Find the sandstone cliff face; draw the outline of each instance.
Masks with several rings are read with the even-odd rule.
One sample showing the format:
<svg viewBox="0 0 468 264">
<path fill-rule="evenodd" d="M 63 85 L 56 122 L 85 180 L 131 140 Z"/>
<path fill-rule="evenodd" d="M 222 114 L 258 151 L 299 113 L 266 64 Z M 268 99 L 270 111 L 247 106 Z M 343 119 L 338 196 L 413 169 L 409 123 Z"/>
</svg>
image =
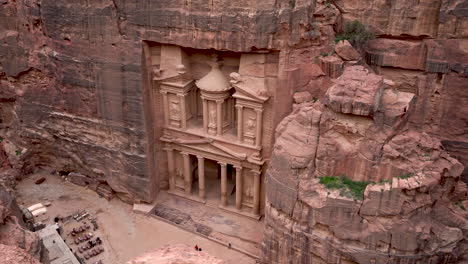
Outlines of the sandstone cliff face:
<svg viewBox="0 0 468 264">
<path fill-rule="evenodd" d="M 366 51 L 366 61 L 378 73 L 395 82 L 398 90 L 410 92 L 416 94 L 415 108 L 410 118 L 413 127 L 421 131 L 425 131 L 440 138 L 444 146 L 452 156 L 460 160 L 465 166 L 463 177 L 468 183 L 468 143 L 466 133 L 468 111 L 464 103 L 468 97 L 466 86 L 468 74 L 468 43 L 466 39 L 468 35 L 468 8 L 466 1 L 440 0 L 422 0 L 415 1 L 399 0 L 395 1 L 373 0 L 356 1 L 352 0 L 336 0 L 336 4 L 341 8 L 343 19 L 349 21 L 356 19 L 368 26 L 375 32 L 377 38 L 369 42 Z"/>
<path fill-rule="evenodd" d="M 155 102 L 150 102 L 144 53 L 145 42 L 156 42 L 200 49 L 228 50 L 238 52 L 267 49 L 281 50 L 279 79 L 282 88 L 275 119 L 277 123 L 290 111 L 292 92 L 298 89 L 315 89 L 306 81 L 312 76 L 315 81 L 329 85 L 328 78 L 315 76 L 315 72 L 298 70 L 299 65 L 314 65 L 309 59 L 320 54 L 332 41 L 339 11 L 323 1 L 181 1 L 141 1 L 101 0 L 97 1 L 41 0 L 0 1 L 0 94 L 2 137 L 10 140 L 30 158 L 25 160 L 27 167 L 50 166 L 57 170 L 76 171 L 108 184 L 123 198 L 130 201 L 141 200 L 150 201 L 155 197 L 158 187 L 166 185 L 154 173 L 154 160 L 160 157 L 159 136 L 151 110 Z"/>
<path fill-rule="evenodd" d="M 28 230 L 23 220 L 22 214 L 15 200 L 7 189 L 0 185 L 0 257 L 0 263 L 37 264 L 41 258 L 47 257 L 44 255 L 42 243 L 38 235 Z"/>
<path fill-rule="evenodd" d="M 392 84 L 361 66 L 346 67 L 343 74 L 329 90 L 323 101 L 298 103 L 292 113 L 281 122 L 277 129 L 277 139 L 267 174 L 266 185 L 267 200 L 263 249 L 265 263 L 399 263 L 403 262 L 440 263 L 460 263 L 467 258 L 466 235 L 468 230 L 467 191 L 466 185 L 459 177 L 463 170 L 462 164 L 447 154 L 437 138 L 412 128 L 409 117 L 414 108 L 414 95 L 399 91 Z M 360 197 L 351 189 L 341 188 L 336 189 L 321 183 L 320 178 L 326 176 L 345 177 L 355 183 L 365 181 L 369 183 Z"/>
<path fill-rule="evenodd" d="M 399 90 L 416 94 L 416 109 L 411 119 L 414 127 L 440 137 L 446 149 L 466 165 L 468 152 L 466 137 L 466 109 L 458 107 L 468 97 L 463 85 L 466 81 L 466 41 L 461 39 L 467 36 L 466 4 L 462 1 L 437 0 L 405 1 L 364 0 L 304 1 L 300 0 L 262 1 L 241 0 L 237 1 L 120 1 L 102 0 L 96 1 L 6 0 L 0 2 L 0 113 L 2 137 L 11 139 L 20 148 L 27 150 L 29 168 L 47 165 L 59 170 L 76 171 L 108 184 L 125 199 L 132 200 L 153 200 L 159 185 L 165 186 L 154 173 L 153 163 L 161 154 L 157 140 L 160 131 L 155 130 L 149 100 L 143 42 L 150 41 L 200 49 L 228 50 L 238 52 L 267 49 L 280 50 L 278 94 L 276 120 L 277 124 L 291 109 L 293 91 L 308 91 L 315 97 L 323 97 L 333 79 L 341 74 L 344 63 L 335 55 L 320 58 L 320 54 L 330 52 L 336 30 L 345 21 L 357 19 L 374 30 L 378 38 L 368 45 L 366 60 L 376 71 L 397 84 Z M 318 68 L 315 59 L 324 67 Z"/>
<path fill-rule="evenodd" d="M 14 246 L 11 246 L 0 244 L 0 252 L 2 252 L 2 259 L 0 259 L 0 263 L 3 264 L 39 264 L 40 262 L 34 259 L 27 253 L 22 249 L 18 247 Z"/>
</svg>

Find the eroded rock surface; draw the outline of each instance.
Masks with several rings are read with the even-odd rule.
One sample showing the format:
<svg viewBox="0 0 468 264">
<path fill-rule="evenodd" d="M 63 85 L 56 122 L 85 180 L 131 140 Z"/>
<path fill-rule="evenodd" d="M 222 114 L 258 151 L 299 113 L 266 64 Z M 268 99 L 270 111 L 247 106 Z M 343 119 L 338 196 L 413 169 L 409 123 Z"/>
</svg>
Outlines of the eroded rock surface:
<svg viewBox="0 0 468 264">
<path fill-rule="evenodd" d="M 161 136 L 160 128 L 156 129 L 158 120 L 152 116 L 154 105 L 149 105 L 150 91 L 147 85 L 147 66 L 143 60 L 145 44 L 155 42 L 199 49 L 228 50 L 232 52 L 248 52 L 267 49 L 284 50 L 280 57 L 282 71 L 278 74 L 281 85 L 285 87 L 278 96 L 277 113 L 274 118 L 276 124 L 290 111 L 292 99 L 288 94 L 298 86 L 309 86 L 303 89 L 317 89 L 306 83 L 295 84 L 289 70 L 301 65 L 314 65 L 309 58 L 317 55 L 332 42 L 334 35 L 333 25 L 337 22 L 339 10 L 322 2 L 258 1 L 151 1 L 115 1 L 107 0 L 98 2 L 34 0 L 30 1 L 1 1 L 0 13 L 0 95 L 1 137 L 12 141 L 18 148 L 28 150 L 21 154 L 30 168 L 49 167 L 57 171 L 79 173 L 111 187 L 119 197 L 129 202 L 154 200 L 158 188 L 167 188 L 168 182 L 155 174 L 154 161 L 165 155 L 157 139 Z M 313 72 L 300 72 L 303 81 L 312 76 Z M 326 78 L 320 76 L 320 82 L 329 84 Z"/>
<path fill-rule="evenodd" d="M 147 253 L 126 263 L 129 264 L 183 264 L 223 264 L 226 262 L 214 257 L 203 251 L 197 251 L 193 248 L 189 246 L 185 245 L 174 245 L 160 248 L 154 251 Z"/>
<path fill-rule="evenodd" d="M 38 235 L 28 230 L 24 222 L 22 213 L 11 193 L 0 184 L 0 263 L 22 263 L 26 264 L 39 263 L 39 260 L 45 260 L 46 255 L 43 251 L 42 243 Z"/>
<path fill-rule="evenodd" d="M 0 244 L 0 250 L 1 254 L 0 263 L 3 264 L 37 264 L 41 263 L 37 260 L 33 258 L 23 249 L 19 247 L 15 246 L 10 246 L 2 244 Z"/>
<path fill-rule="evenodd" d="M 342 17 L 344 21 L 352 21 L 357 20 L 372 29 L 377 38 L 369 41 L 365 51 L 367 63 L 379 74 L 386 78 L 395 82 L 396 88 L 400 91 L 415 93 L 415 108 L 410 117 L 413 128 L 436 136 L 444 142 L 450 154 L 460 160 L 465 166 L 463 177 L 468 184 L 468 161 L 466 157 L 468 143 L 466 133 L 468 109 L 463 102 L 467 100 L 468 96 L 466 87 L 468 72 L 468 54 L 466 37 L 468 36 L 468 10 L 466 1 L 458 0 L 387 1 L 383 0 L 335 0 L 336 5 L 342 10 Z"/>
<path fill-rule="evenodd" d="M 360 263 L 381 263 L 416 260 L 426 263 L 459 263 L 466 259 L 466 233 L 468 229 L 468 214 L 465 208 L 467 193 L 466 184 L 459 178 L 464 169 L 461 163 L 448 155 L 437 138 L 411 128 L 408 117 L 414 96 L 408 93 L 396 91 L 392 82 L 384 81 L 380 76 L 379 88 L 367 89 L 374 92 L 367 103 L 360 104 L 366 109 L 375 108 L 373 117 L 360 111 L 353 112 L 351 103 L 361 99 L 361 94 L 352 92 L 363 88 L 370 76 L 355 74 L 350 82 L 347 72 L 364 71 L 361 66 L 348 67 L 327 94 L 347 90 L 343 100 L 330 100 L 297 104 L 294 111 L 277 127 L 277 138 L 266 180 L 267 196 L 264 245 L 264 262 L 269 263 Z M 354 182 L 369 182 L 361 197 L 351 195 L 350 190 L 327 188 L 319 179 L 325 176 L 345 177 Z M 350 107 L 336 107 L 330 102 L 340 103 Z"/>
</svg>

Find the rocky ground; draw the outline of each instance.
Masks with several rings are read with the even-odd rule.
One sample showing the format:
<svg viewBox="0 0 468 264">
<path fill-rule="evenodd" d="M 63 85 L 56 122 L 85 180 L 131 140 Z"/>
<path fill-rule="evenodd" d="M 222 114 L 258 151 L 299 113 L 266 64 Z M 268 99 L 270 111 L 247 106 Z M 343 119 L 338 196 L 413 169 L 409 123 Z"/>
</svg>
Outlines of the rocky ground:
<svg viewBox="0 0 468 264">
<path fill-rule="evenodd" d="M 192 248 L 197 245 L 209 254 L 224 260 L 228 263 L 256 263 L 251 258 L 206 239 L 182 230 L 153 218 L 133 213 L 131 206 L 116 199 L 109 201 L 99 197 L 96 193 L 88 189 L 67 182 L 56 176 L 52 176 L 47 173 L 40 173 L 31 176 L 18 184 L 17 193 L 19 203 L 29 206 L 38 202 L 50 201 L 51 205 L 48 209 L 48 222 L 52 222 L 55 216 L 67 216 L 79 210 L 87 210 L 92 216 L 97 218 L 99 228 L 96 234 L 102 238 L 105 252 L 91 260 L 102 259 L 105 264 L 124 263 L 146 252 L 151 251 L 163 246 L 178 244 L 186 244 Z M 65 231 L 80 225 L 72 220 L 65 224 Z M 46 181 L 40 185 L 34 184 L 34 180 L 40 176 L 46 176 Z M 68 234 L 64 239 L 76 252 L 76 246 L 74 246 L 71 238 Z"/>
</svg>

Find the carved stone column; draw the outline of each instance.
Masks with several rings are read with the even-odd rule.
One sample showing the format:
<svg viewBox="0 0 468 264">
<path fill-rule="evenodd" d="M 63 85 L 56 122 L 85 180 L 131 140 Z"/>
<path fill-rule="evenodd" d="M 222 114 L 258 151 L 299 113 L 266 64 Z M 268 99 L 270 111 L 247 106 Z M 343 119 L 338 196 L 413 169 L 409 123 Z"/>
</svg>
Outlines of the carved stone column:
<svg viewBox="0 0 468 264">
<path fill-rule="evenodd" d="M 169 109 L 169 105 L 168 100 L 167 91 L 162 91 L 160 92 L 163 98 L 164 117 L 165 126 L 168 127 L 169 127 L 169 114 L 170 116 Z"/>
<path fill-rule="evenodd" d="M 221 205 L 225 207 L 226 205 L 227 207 L 227 165 L 226 163 L 218 162 L 220 164 L 221 170 Z"/>
<path fill-rule="evenodd" d="M 172 191 L 176 190 L 175 189 L 175 179 L 174 160 L 174 153 L 173 149 L 170 148 L 166 148 L 168 165 L 169 183 L 169 189 Z"/>
<path fill-rule="evenodd" d="M 218 100 L 216 101 L 217 107 L 217 134 L 218 136 L 222 135 L 223 124 L 223 120 L 222 107 L 223 100 Z"/>
<path fill-rule="evenodd" d="M 253 214 L 255 215 L 259 215 L 260 213 L 260 195 L 261 191 L 260 187 L 261 175 L 260 171 L 251 170 L 254 175 L 254 181 L 253 185 L 254 189 L 253 206 Z"/>
<path fill-rule="evenodd" d="M 261 145 L 262 135 L 262 114 L 263 110 L 259 109 L 255 109 L 256 113 L 256 133 L 255 142 L 255 146 L 257 146 L 257 147 Z"/>
<path fill-rule="evenodd" d="M 186 129 L 187 127 L 187 123 L 186 125 L 187 119 L 186 107 L 185 100 L 185 95 L 183 94 L 177 94 L 178 98 L 179 96 L 180 111 L 181 127 L 182 129 Z"/>
<path fill-rule="evenodd" d="M 200 199 L 205 199 L 205 174 L 204 157 L 198 156 L 197 155 L 198 163 L 198 172 L 199 190 L 199 195 Z"/>
<path fill-rule="evenodd" d="M 238 106 L 238 105 L 236 106 L 237 110 L 237 138 L 239 142 L 242 142 L 243 140 L 243 106 Z"/>
<path fill-rule="evenodd" d="M 188 195 L 192 194 L 191 193 L 191 187 L 192 183 L 190 167 L 190 158 L 188 153 L 182 152 L 181 154 L 183 155 L 184 173 L 185 193 Z"/>
<path fill-rule="evenodd" d="M 241 166 L 237 166 L 235 167 L 236 171 L 236 207 L 239 211 L 242 207 L 242 200 L 243 190 L 242 183 L 243 181 L 242 168 Z"/>
<path fill-rule="evenodd" d="M 202 97 L 203 105 L 203 125 L 204 131 L 207 135 L 208 131 L 208 118 L 209 120 L 208 113 L 208 104 L 207 99 L 203 98 Z"/>
</svg>

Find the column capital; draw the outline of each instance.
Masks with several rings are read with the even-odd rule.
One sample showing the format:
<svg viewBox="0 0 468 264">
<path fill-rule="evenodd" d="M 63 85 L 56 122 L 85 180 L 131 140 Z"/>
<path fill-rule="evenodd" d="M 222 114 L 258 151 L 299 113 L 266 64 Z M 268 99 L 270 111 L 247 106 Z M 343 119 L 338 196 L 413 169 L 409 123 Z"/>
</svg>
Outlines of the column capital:
<svg viewBox="0 0 468 264">
<path fill-rule="evenodd" d="M 240 165 L 234 165 L 233 167 L 237 170 L 241 170 L 244 168 Z"/>
<path fill-rule="evenodd" d="M 167 95 L 168 91 L 162 90 L 160 90 L 160 93 L 163 95 Z"/>
<path fill-rule="evenodd" d="M 263 112 L 263 109 L 257 108 L 253 109 L 256 111 L 254 112 L 261 113 Z"/>
<path fill-rule="evenodd" d="M 186 93 L 181 93 L 183 94 L 178 93 L 177 95 L 176 93 L 177 97 L 182 98 L 183 98 L 188 94 Z"/>
<path fill-rule="evenodd" d="M 223 167 L 227 166 L 227 163 L 223 162 L 218 162 L 219 165 Z"/>
<path fill-rule="evenodd" d="M 235 108 L 238 109 L 242 109 L 245 107 L 242 105 L 235 105 Z"/>
<path fill-rule="evenodd" d="M 217 100 L 216 101 L 217 104 L 221 104 L 225 101 L 221 99 Z"/>
<path fill-rule="evenodd" d="M 198 160 L 202 160 L 205 158 L 202 156 L 196 155 L 198 156 L 196 156 Z"/>
<path fill-rule="evenodd" d="M 260 175 L 261 173 L 261 171 L 252 169 L 251 172 L 254 174 Z"/>
<path fill-rule="evenodd" d="M 182 152 L 182 150 L 180 153 L 185 156 L 186 154 L 188 157 L 189 153 L 185 152 Z"/>
<path fill-rule="evenodd" d="M 164 149 L 164 150 L 169 152 L 173 152 L 175 150 L 171 147 L 166 147 L 162 149 Z"/>
</svg>

